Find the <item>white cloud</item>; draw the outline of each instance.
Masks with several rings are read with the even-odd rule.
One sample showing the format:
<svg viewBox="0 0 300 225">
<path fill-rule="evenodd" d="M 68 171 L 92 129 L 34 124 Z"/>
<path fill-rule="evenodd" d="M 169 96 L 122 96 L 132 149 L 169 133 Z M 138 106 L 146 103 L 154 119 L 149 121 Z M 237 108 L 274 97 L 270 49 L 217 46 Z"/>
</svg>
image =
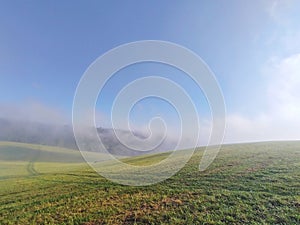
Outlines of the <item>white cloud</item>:
<svg viewBox="0 0 300 225">
<path fill-rule="evenodd" d="M 261 98 L 264 99 L 266 105 L 266 109 L 263 109 L 258 116 L 254 117 L 245 116 L 240 113 L 228 115 L 227 120 L 227 126 L 225 142 L 263 141 L 264 140 L 287 140 L 300 139 L 300 76 L 300 54 L 295 54 L 281 60 L 276 59 L 269 61 L 264 71 L 266 78 L 267 76 L 268 82 L 266 88 L 266 93 L 261 93 Z"/>
<path fill-rule="evenodd" d="M 268 88 L 268 96 L 270 103 L 272 111 L 276 113 L 278 117 L 285 119 L 296 119 L 300 114 L 300 78 L 300 54 L 295 54 L 276 63 L 276 62 L 272 65 L 267 74 L 270 78 L 270 84 Z"/>
</svg>

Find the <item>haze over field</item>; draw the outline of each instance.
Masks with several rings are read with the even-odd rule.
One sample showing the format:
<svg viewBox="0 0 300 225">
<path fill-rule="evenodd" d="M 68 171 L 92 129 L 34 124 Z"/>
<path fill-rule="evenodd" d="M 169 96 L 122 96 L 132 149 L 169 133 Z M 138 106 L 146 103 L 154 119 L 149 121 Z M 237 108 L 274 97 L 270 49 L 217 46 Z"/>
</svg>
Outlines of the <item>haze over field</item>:
<svg viewBox="0 0 300 225">
<path fill-rule="evenodd" d="M 0 119 L 0 141 L 5 141 L 38 144 L 53 146 L 63 147 L 71 149 L 78 149 L 71 125 L 49 124 L 38 122 L 14 120 Z M 97 128 L 98 134 L 102 141 L 104 145 L 111 154 L 118 156 L 131 156 L 148 153 L 147 151 L 145 152 L 134 151 L 125 145 L 120 142 L 115 133 L 114 130 L 106 128 Z M 152 153 L 156 153 L 164 151 L 168 151 L 172 150 L 175 146 L 175 141 L 169 140 L 160 145 L 155 149 L 150 150 Z M 131 133 L 126 130 L 118 130 L 118 135 L 122 136 L 122 138 L 126 138 L 130 141 L 131 137 Z M 92 139 L 88 151 L 97 151 L 97 148 L 93 148 L 93 143 Z M 145 136 L 141 133 L 135 133 L 136 136 L 144 140 Z"/>
</svg>

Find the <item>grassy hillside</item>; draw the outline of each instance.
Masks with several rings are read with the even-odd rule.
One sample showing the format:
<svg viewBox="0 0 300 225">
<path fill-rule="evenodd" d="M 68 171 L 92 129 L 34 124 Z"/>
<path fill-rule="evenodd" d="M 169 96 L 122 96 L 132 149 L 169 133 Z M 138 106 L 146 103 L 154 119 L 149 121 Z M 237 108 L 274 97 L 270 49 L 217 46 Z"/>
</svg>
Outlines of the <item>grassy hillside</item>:
<svg viewBox="0 0 300 225">
<path fill-rule="evenodd" d="M 198 150 L 187 165 L 178 174 L 163 182 L 149 187 L 132 187 L 115 184 L 101 177 L 80 160 L 76 161 L 78 152 L 70 150 L 56 149 L 47 147 L 19 146 L 12 143 L 0 145 L 0 224 L 169 224 L 300 224 L 300 142 L 261 143 L 230 145 L 223 146 L 216 160 L 205 172 L 198 172 L 198 164 L 204 149 Z M 166 157 L 166 153 L 149 156 L 141 156 L 123 161 L 132 164 L 149 164 L 154 163 Z M 61 159 L 60 154 L 68 154 L 73 159 L 64 163 Z M 38 157 L 31 151 L 39 151 Z"/>
</svg>

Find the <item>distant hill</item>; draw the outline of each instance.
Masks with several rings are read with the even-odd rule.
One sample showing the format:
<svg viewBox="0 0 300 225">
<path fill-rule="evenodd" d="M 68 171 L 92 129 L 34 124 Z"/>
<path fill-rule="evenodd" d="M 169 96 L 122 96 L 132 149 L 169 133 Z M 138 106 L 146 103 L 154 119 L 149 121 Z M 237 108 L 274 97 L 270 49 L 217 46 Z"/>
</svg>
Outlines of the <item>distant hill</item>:
<svg viewBox="0 0 300 225">
<path fill-rule="evenodd" d="M 6 141 L 28 143 L 62 147 L 67 148 L 74 149 L 78 149 L 74 136 L 72 126 L 68 125 L 51 125 L 43 123 L 24 121 L 19 121 L 0 118 L 0 141 Z M 150 152 L 144 151 L 146 152 L 135 151 L 128 148 L 121 143 L 116 136 L 113 129 L 103 128 L 97 128 L 99 136 L 108 151 L 112 154 L 116 155 L 131 156 L 144 154 Z M 152 151 L 152 153 L 164 151 L 170 149 L 167 143 Z M 131 134 L 129 131 L 118 130 L 120 131 L 118 132 L 126 137 L 130 138 Z M 136 136 L 143 138 L 143 134 L 135 133 Z M 97 149 L 90 147 L 89 151 L 97 151 Z"/>
<path fill-rule="evenodd" d="M 72 127 L 67 125 L 63 126 L 59 125 L 50 125 L 36 122 L 20 121 L 4 119 L 0 119 L 0 141 L 9 141 L 18 142 L 47 145 L 64 147 L 74 149 L 78 149 L 73 134 Z"/>
</svg>

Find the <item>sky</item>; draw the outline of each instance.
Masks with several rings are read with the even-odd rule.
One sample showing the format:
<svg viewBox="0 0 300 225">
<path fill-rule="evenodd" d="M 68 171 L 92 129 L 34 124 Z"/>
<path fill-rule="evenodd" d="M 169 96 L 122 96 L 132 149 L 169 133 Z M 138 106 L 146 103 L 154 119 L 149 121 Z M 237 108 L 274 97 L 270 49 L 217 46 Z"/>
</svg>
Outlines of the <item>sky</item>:
<svg viewBox="0 0 300 225">
<path fill-rule="evenodd" d="M 92 62 L 109 50 L 125 43 L 144 40 L 160 40 L 172 42 L 184 46 L 199 55 L 214 73 L 222 90 L 226 106 L 226 126 L 224 143 L 272 140 L 289 140 L 300 139 L 300 88 L 300 2 L 291 0 L 276 0 L 246 1 L 231 0 L 227 1 L 0 1 L 0 117 L 18 119 L 29 119 L 41 122 L 62 123 L 71 123 L 74 92 L 82 76 Z M 202 92 L 181 71 L 165 66 L 146 63 L 140 65 L 130 66 L 115 74 L 99 97 L 96 109 L 98 126 L 110 127 L 110 108 L 115 96 L 122 87 L 135 79 L 150 75 L 160 75 L 180 84 L 191 96 L 199 112 L 200 121 L 204 131 L 208 130 L 210 125 L 209 106 Z M 178 115 L 168 103 L 158 99 L 148 97 L 135 106 L 130 117 L 135 127 L 145 127 L 151 118 L 160 115 L 175 130 L 178 125 Z"/>
</svg>

